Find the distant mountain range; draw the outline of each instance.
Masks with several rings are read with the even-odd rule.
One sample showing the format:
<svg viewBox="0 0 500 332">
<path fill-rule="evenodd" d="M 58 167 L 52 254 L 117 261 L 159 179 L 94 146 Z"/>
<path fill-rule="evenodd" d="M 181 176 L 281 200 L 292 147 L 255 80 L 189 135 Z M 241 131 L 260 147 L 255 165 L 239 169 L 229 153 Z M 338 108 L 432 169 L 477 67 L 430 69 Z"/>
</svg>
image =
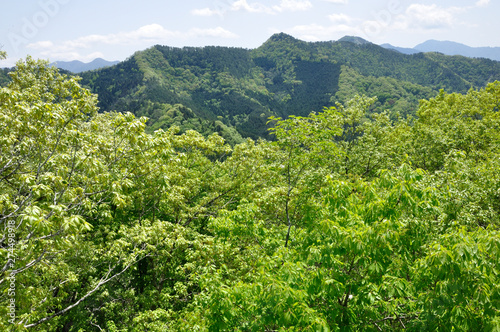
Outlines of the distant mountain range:
<svg viewBox="0 0 500 332">
<path fill-rule="evenodd" d="M 493 60 L 500 61 L 500 47 L 471 47 L 463 44 L 450 41 L 445 41 L 429 40 L 411 48 L 405 48 L 394 46 L 390 44 L 385 44 L 379 45 L 385 48 L 394 50 L 404 54 L 412 54 L 424 52 L 438 52 L 447 55 L 459 55 L 474 58 L 485 58 Z"/>
<path fill-rule="evenodd" d="M 386 43 L 380 45 L 381 47 L 399 52 L 408 55 L 425 52 L 438 52 L 449 56 L 458 55 L 474 58 L 483 58 L 500 61 L 500 47 L 471 47 L 463 44 L 450 41 L 445 41 L 429 40 L 410 48 L 399 47 Z M 87 64 L 78 60 L 70 61 L 58 61 L 51 64 L 59 68 L 75 73 L 79 73 L 112 66 L 120 62 L 118 61 L 107 61 L 101 58 L 97 58 Z M 346 36 L 338 40 L 340 42 L 350 42 L 359 45 L 371 43 L 359 37 L 351 36 Z"/>
<path fill-rule="evenodd" d="M 94 70 L 100 68 L 112 66 L 120 62 L 118 61 L 107 61 L 101 58 L 97 58 L 92 61 L 88 63 L 86 63 L 76 60 L 67 62 L 65 61 L 59 61 L 51 63 L 52 66 L 69 71 L 73 73 L 80 73 L 86 71 Z"/>
</svg>

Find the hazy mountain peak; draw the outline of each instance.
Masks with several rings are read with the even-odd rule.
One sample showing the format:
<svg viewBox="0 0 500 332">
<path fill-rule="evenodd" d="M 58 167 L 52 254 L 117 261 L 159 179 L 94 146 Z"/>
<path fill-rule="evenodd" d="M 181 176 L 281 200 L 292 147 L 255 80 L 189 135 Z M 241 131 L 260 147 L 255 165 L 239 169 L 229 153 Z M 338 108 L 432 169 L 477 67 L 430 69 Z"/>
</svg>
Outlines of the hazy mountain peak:
<svg viewBox="0 0 500 332">
<path fill-rule="evenodd" d="M 294 42 L 299 41 L 298 39 L 292 36 L 282 32 L 280 33 L 276 33 L 272 35 L 269 39 L 269 41 L 274 41 L 272 42 L 281 41 L 290 41 Z"/>
<path fill-rule="evenodd" d="M 57 61 L 50 64 L 55 67 L 62 69 L 75 73 L 80 73 L 86 71 L 93 70 L 114 65 L 120 61 L 108 61 L 101 58 L 97 58 L 87 63 L 78 60 L 68 61 Z"/>
<path fill-rule="evenodd" d="M 370 44 L 372 43 L 360 37 L 354 36 L 345 36 L 340 39 L 337 41 L 344 42 L 350 42 L 359 45 Z"/>
<path fill-rule="evenodd" d="M 475 58 L 487 58 L 493 60 L 500 61 L 500 47 L 471 47 L 457 42 L 449 41 L 428 40 L 417 45 L 413 48 L 405 48 L 393 46 L 389 44 L 383 44 L 379 46 L 389 49 L 392 49 L 405 54 L 410 54 L 422 52 L 438 52 L 447 55 L 458 55 Z"/>
<path fill-rule="evenodd" d="M 469 46 L 459 43 L 451 41 L 440 41 L 432 39 L 419 44 L 414 47 L 414 49 L 423 50 L 431 49 L 435 48 L 452 47 L 461 47 L 470 48 Z"/>
</svg>

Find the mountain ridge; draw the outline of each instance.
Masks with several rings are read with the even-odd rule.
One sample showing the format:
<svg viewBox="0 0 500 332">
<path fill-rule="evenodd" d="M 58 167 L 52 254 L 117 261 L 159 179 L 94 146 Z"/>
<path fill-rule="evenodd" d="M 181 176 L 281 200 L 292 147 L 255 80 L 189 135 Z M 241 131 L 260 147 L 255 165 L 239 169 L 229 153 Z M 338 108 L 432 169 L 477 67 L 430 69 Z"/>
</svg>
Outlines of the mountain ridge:
<svg viewBox="0 0 500 332">
<path fill-rule="evenodd" d="M 65 70 L 69 71 L 73 73 L 79 73 L 87 71 L 94 70 L 111 66 L 115 65 L 119 63 L 119 61 L 108 61 L 101 58 L 97 58 L 87 63 L 78 60 L 68 61 L 56 61 L 51 63 L 50 65 Z"/>
<path fill-rule="evenodd" d="M 99 106 L 102 111 L 117 110 L 133 112 L 137 116 L 149 117 L 148 127 L 151 131 L 177 124 L 182 130 L 193 129 L 206 133 L 217 131 L 229 141 L 236 142 L 244 137 L 259 138 L 269 138 L 267 119 L 271 116 L 287 117 L 291 115 L 304 116 L 347 101 L 357 94 L 378 97 L 378 102 L 373 105 L 372 112 L 380 112 L 387 110 L 392 117 L 414 115 L 418 107 L 419 100 L 434 97 L 441 88 L 451 92 L 466 92 L 472 87 L 480 88 L 493 80 L 500 80 L 500 63 L 490 60 L 448 56 L 436 53 L 423 53 L 406 55 L 354 37 L 347 37 L 338 41 L 308 42 L 281 33 L 273 35 L 258 48 L 250 49 L 216 46 L 182 48 L 157 45 L 142 51 L 137 52 L 126 60 L 110 67 L 81 73 L 82 83 L 99 95 Z"/>
<path fill-rule="evenodd" d="M 385 48 L 394 50 L 404 54 L 414 54 L 424 52 L 436 52 L 451 56 L 458 55 L 473 58 L 485 58 L 500 62 L 500 47 L 472 47 L 464 44 L 451 41 L 440 41 L 431 39 L 419 44 L 412 48 L 407 48 L 395 46 L 386 43 L 379 45 Z"/>
</svg>

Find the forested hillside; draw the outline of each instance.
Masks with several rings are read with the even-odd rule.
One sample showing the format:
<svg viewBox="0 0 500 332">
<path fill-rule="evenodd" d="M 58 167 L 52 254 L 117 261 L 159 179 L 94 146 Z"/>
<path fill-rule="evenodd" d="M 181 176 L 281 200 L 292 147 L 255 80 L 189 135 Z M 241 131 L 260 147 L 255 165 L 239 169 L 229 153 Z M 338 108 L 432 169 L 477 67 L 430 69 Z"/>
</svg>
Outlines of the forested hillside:
<svg viewBox="0 0 500 332">
<path fill-rule="evenodd" d="M 103 94 L 98 96 L 83 87 L 76 77 L 63 75 L 45 62 L 28 58 L 18 64 L 7 87 L 0 88 L 0 310 L 0 331 L 403 331 L 500 331 L 500 81 L 461 93 L 440 92 L 420 102 L 415 119 L 392 118 L 391 111 L 375 112 L 377 102 L 402 106 L 398 97 L 432 92 L 432 88 L 408 82 L 401 85 L 395 79 L 366 72 L 367 68 L 323 59 L 319 50 L 350 49 L 363 54 L 374 45 L 312 44 L 297 42 L 287 50 L 280 46 L 287 36 L 277 36 L 255 51 L 222 48 L 180 49 L 154 47 L 110 69 L 87 73 L 86 82 Z M 331 86 L 348 101 L 301 116 L 273 117 L 270 123 L 273 141 L 245 139 L 231 146 L 217 133 L 206 135 L 190 129 L 181 133 L 176 123 L 196 127 L 216 115 L 243 130 L 253 115 L 265 122 L 269 114 L 287 115 L 286 106 L 303 97 L 303 105 L 319 106 L 317 100 L 305 101 L 308 93 L 322 99 L 326 90 L 317 91 L 303 84 L 323 77 L 312 68 L 328 74 Z M 449 74 L 450 82 L 462 82 L 458 62 L 447 66 L 427 54 L 419 59 Z M 400 94 L 380 101 L 367 96 L 348 97 L 349 91 L 380 91 L 372 85 L 386 86 Z M 147 119 L 136 117 L 126 109 L 157 115 L 151 124 L 159 130 L 146 132 Z M 120 112 L 98 112 L 98 99 L 103 108 L 114 108 Z M 350 61 L 361 63 L 366 58 L 353 56 Z M 353 82 L 354 88 L 342 87 L 343 81 Z M 389 67 L 400 68 L 396 60 Z M 431 77 L 422 71 L 420 78 Z"/>
<path fill-rule="evenodd" d="M 8 71 L 10 71 L 7 69 L 0 69 L 0 87 L 7 85 L 9 81 Z"/>
<path fill-rule="evenodd" d="M 437 54 L 403 55 L 359 39 L 344 38 L 336 42 L 304 42 L 285 34 L 275 34 L 259 48 L 250 50 L 224 47 L 176 48 L 158 45 L 135 54 L 127 60 L 110 68 L 83 73 L 83 84 L 99 95 L 99 105 L 102 111 L 117 110 L 129 110 L 137 116 L 147 116 L 149 132 L 175 124 L 180 126 L 182 131 L 193 129 L 207 134 L 215 130 L 231 143 L 241 142 L 243 137 L 271 139 L 266 124 L 268 116 L 308 115 L 311 111 L 321 111 L 323 107 L 335 106 L 336 102 L 345 103 L 357 93 L 379 98 L 371 107 L 370 112 L 389 111 L 391 117 L 415 115 L 419 100 L 431 98 L 441 89 L 451 92 L 466 93 L 471 87 L 482 88 L 489 82 L 500 79 L 500 62 L 482 59 L 471 59 L 463 57 L 449 57 Z"/>
</svg>

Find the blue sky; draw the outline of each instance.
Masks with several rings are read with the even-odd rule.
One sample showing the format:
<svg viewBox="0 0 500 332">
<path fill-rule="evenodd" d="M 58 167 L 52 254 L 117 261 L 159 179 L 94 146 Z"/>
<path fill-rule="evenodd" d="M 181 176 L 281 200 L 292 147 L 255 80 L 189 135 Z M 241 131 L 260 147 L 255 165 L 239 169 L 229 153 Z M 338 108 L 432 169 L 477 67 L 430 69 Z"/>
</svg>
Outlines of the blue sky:
<svg viewBox="0 0 500 332">
<path fill-rule="evenodd" d="M 23 0 L 19 1 L 3 1 L 0 13 L 0 48 L 8 53 L 8 59 L 0 62 L 1 67 L 13 66 L 18 59 L 28 56 L 52 60 L 74 60 L 89 61 L 97 57 L 113 60 L 124 60 L 135 52 L 157 44 L 181 47 L 214 45 L 255 48 L 267 40 L 273 33 L 284 32 L 306 41 L 336 40 L 346 35 L 356 35 L 377 44 L 390 43 L 396 46 L 412 47 L 429 39 L 450 40 L 473 46 L 500 46 L 500 0 L 386 0 L 382 1 L 358 0 L 197 0 L 184 1 L 138 0 L 107 1 L 103 0 Z"/>
</svg>

